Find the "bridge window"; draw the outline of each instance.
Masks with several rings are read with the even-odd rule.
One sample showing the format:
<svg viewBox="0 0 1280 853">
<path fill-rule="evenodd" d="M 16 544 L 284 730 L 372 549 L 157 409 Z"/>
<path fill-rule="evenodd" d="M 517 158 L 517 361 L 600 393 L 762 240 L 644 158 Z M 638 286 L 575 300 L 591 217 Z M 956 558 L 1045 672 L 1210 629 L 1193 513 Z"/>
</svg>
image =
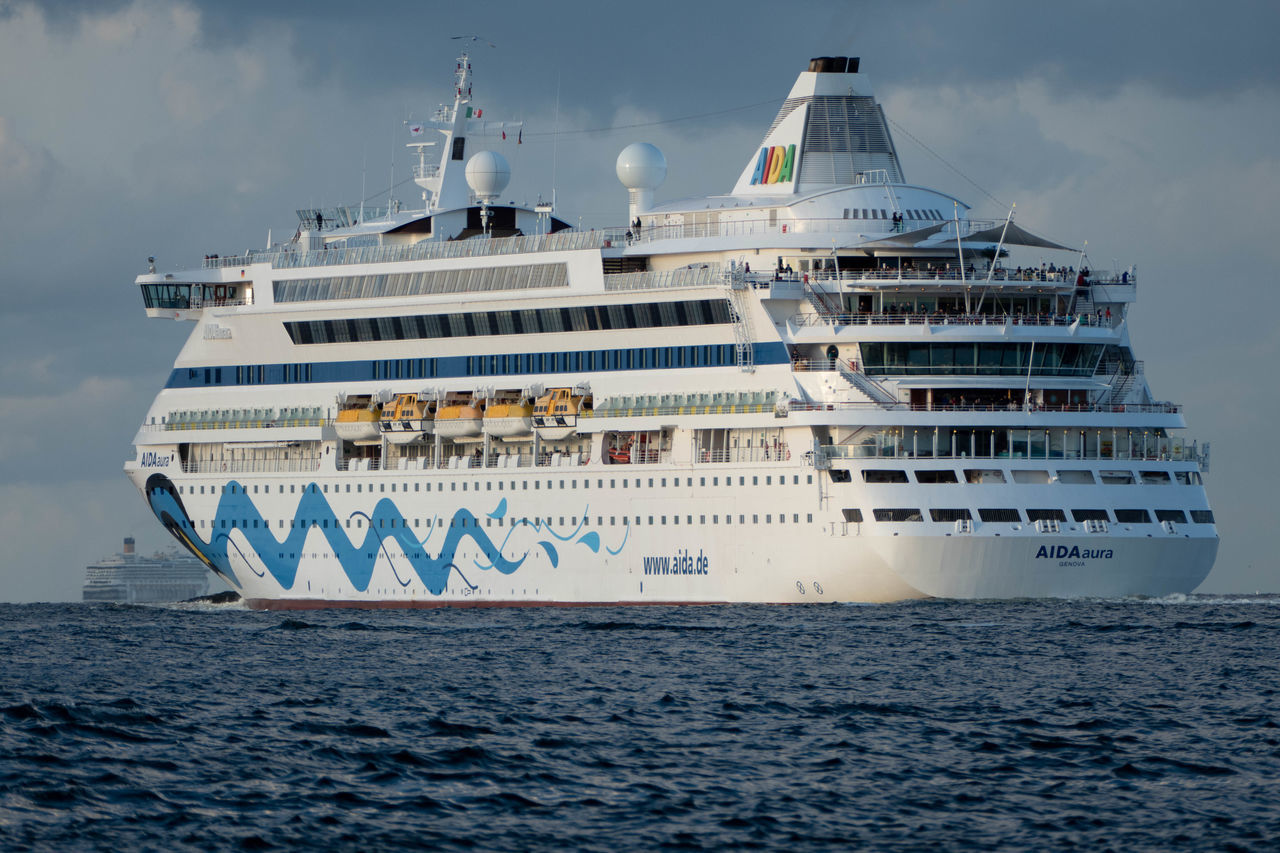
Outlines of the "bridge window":
<svg viewBox="0 0 1280 853">
<path fill-rule="evenodd" d="M 1117 523 L 1128 524 L 1150 523 L 1150 517 L 1146 509 L 1115 509 L 1115 515 Z"/>
</svg>

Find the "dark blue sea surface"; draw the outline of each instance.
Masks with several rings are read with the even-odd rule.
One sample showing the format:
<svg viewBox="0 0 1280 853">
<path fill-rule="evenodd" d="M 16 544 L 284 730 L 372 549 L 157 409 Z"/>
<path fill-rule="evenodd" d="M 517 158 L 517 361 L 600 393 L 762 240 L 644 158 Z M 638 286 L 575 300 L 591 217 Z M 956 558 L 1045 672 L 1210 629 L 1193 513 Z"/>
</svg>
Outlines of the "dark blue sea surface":
<svg viewBox="0 0 1280 853">
<path fill-rule="evenodd" d="M 447 850 L 842 850 L 860 846 L 883 850 L 1195 849 L 1272 851 L 1280 846 L 1280 598 L 1265 596 L 1117 602 L 908 603 L 884 606 L 768 606 L 261 613 L 230 606 L 133 607 L 72 605 L 0 605 L 0 848 L 8 850 L 442 849 Z"/>
</svg>

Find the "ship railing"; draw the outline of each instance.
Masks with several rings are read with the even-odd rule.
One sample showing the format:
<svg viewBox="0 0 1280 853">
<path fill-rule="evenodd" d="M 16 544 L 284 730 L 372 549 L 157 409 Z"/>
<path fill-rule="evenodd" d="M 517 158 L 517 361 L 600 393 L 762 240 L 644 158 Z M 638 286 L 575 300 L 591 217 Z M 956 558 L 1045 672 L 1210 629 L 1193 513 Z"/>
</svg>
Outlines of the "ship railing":
<svg viewBox="0 0 1280 853">
<path fill-rule="evenodd" d="M 936 231 L 920 235 L 920 239 L 926 239 L 936 233 L 948 234 L 954 239 L 956 227 L 953 221 L 934 219 L 906 219 L 900 224 L 889 219 L 817 218 L 802 218 L 771 221 L 757 219 L 673 224 L 644 224 L 638 229 L 630 228 L 631 243 L 644 243 L 674 239 L 696 239 L 730 237 L 744 237 L 801 234 L 843 234 L 878 235 L 905 233 L 938 226 Z M 1003 220 L 990 220 L 962 219 L 960 223 L 960 235 L 965 236 L 1002 224 Z"/>
<path fill-rule="evenodd" d="M 281 473 L 315 472 L 321 469 L 321 456 L 309 455 L 301 458 L 273 460 L 254 459 L 240 460 L 229 459 L 223 460 L 199 460 L 184 462 L 181 467 L 184 473 L 201 474 Z"/>
<path fill-rule="evenodd" d="M 604 279 L 605 291 L 621 291 L 695 287 L 720 285 L 724 284 L 725 278 L 720 264 L 698 264 L 692 267 L 672 270 L 613 274 L 605 274 Z"/>
<path fill-rule="evenodd" d="M 499 238 L 482 238 L 454 241 L 427 240 L 407 245 L 393 245 L 346 247 L 336 246 L 303 252 L 290 247 L 251 251 L 239 256 L 207 258 L 204 263 L 205 268 L 219 268 L 245 266 L 255 263 L 270 263 L 274 269 L 285 269 L 352 264 L 371 264 L 421 260 L 448 259 L 607 248 L 625 243 L 625 228 L 585 231 L 567 230 L 545 235 L 533 235 Z"/>
<path fill-rule="evenodd" d="M 384 460 L 374 457 L 363 459 L 340 459 L 337 463 L 337 471 L 419 471 L 493 469 L 527 469 L 537 467 L 575 467 L 587 464 L 588 454 L 573 452 L 545 452 L 535 456 L 531 453 L 508 454 L 492 452 L 487 455 L 465 454 L 449 454 L 436 458 L 431 454 L 415 457 Z"/>
<path fill-rule="evenodd" d="M 852 360 L 843 360 L 824 358 L 797 358 L 792 360 L 792 370 L 798 372 L 810 372 L 837 371 L 842 364 L 852 371 L 857 371 L 857 363 Z"/>
<path fill-rule="evenodd" d="M 694 462 L 702 464 L 735 463 L 786 462 L 792 460 L 790 446 L 784 441 L 747 448 L 719 449 L 706 449 L 694 448 Z"/>
<path fill-rule="evenodd" d="M 698 415 L 775 413 L 776 405 L 772 398 L 765 402 L 745 403 L 715 403 L 680 405 L 650 405 L 621 402 L 617 405 L 602 406 L 589 413 L 580 413 L 579 418 L 601 418 L 655 416 Z"/>
<path fill-rule="evenodd" d="M 897 325 L 942 326 L 999 326 L 1070 327 L 1074 325 L 1101 328 L 1116 328 L 1120 323 L 1120 317 L 1099 317 L 1095 314 L 1064 315 L 1060 314 L 950 314 L 935 312 L 931 313 L 845 313 L 835 314 L 813 313 L 800 313 L 792 315 L 791 322 L 798 327 L 820 326 Z"/>
<path fill-rule="evenodd" d="M 279 418 L 275 419 L 214 419 L 183 421 L 169 421 L 159 424 L 144 424 L 141 428 L 145 431 L 181 431 L 219 429 L 245 429 L 311 427 L 322 427 L 332 425 L 334 420 L 326 418 Z"/>
<path fill-rule="evenodd" d="M 983 448 L 951 447 L 949 441 L 940 441 L 936 451 L 923 440 L 915 444 L 896 443 L 847 445 L 820 445 L 815 452 L 819 460 L 828 463 L 834 460 L 865 459 L 891 459 L 1040 460 L 1063 460 L 1153 462 L 1160 461 L 1193 462 L 1204 466 L 1208 457 L 1208 446 L 1179 438 L 1152 436 L 1133 437 L 1131 443 L 1121 434 L 1112 445 L 1108 430 L 1092 430 L 1082 447 L 1054 447 L 1045 442 L 1043 431 L 1032 430 L 1035 439 L 1017 438 L 1013 451 L 1003 450 L 993 454 Z"/>
<path fill-rule="evenodd" d="M 1049 271 L 1030 270 L 1021 272 L 996 269 L 988 282 L 986 269 L 965 270 L 963 276 L 958 268 L 929 270 L 895 269 L 875 270 L 840 270 L 838 274 L 833 270 L 816 270 L 805 273 L 793 271 L 789 272 L 755 271 L 746 274 L 746 279 L 758 288 L 779 282 L 799 282 L 806 281 L 810 284 L 835 283 L 863 283 L 879 285 L 904 285 L 928 282 L 962 283 L 977 288 L 996 282 L 1020 284 L 1039 282 L 1056 285 L 1075 285 L 1076 273 L 1069 271 Z M 1136 275 L 1127 273 L 1094 275 L 1091 271 L 1088 285 L 1136 284 Z"/>
<path fill-rule="evenodd" d="M 851 402 L 809 402 L 792 400 L 786 408 L 791 412 L 811 412 L 857 410 L 931 412 L 975 412 L 1006 413 L 1022 411 L 1022 407 L 1016 403 L 929 404 L 904 402 L 882 403 L 861 401 Z M 1147 404 L 1035 404 L 1028 408 L 1028 412 L 1055 414 L 1059 413 L 1150 414 L 1179 414 L 1182 410 L 1182 405 L 1170 403 L 1151 403 Z"/>
</svg>

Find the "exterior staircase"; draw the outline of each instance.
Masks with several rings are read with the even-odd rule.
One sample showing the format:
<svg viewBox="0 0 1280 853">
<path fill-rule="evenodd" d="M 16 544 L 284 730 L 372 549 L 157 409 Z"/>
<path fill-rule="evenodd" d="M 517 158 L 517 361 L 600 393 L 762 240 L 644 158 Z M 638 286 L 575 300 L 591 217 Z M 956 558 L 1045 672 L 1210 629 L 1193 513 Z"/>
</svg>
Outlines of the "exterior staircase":
<svg viewBox="0 0 1280 853">
<path fill-rule="evenodd" d="M 877 382 L 867 377 L 864 373 L 849 366 L 845 361 L 836 360 L 837 371 L 843 378 L 873 401 L 883 406 L 888 406 L 898 403 L 896 396 Z"/>
<path fill-rule="evenodd" d="M 754 352 L 748 307 L 745 295 L 748 285 L 740 271 L 736 271 L 731 277 L 727 303 L 733 325 L 735 340 L 735 357 L 738 368 L 745 373 L 755 373 Z"/>
</svg>

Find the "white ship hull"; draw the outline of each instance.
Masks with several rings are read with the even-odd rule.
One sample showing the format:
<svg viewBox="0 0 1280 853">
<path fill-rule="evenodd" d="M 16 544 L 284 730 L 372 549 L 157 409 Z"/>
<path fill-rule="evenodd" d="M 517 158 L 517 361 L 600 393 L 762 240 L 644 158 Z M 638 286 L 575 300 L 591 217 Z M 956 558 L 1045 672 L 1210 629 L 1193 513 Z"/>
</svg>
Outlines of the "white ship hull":
<svg viewBox="0 0 1280 853">
<path fill-rule="evenodd" d="M 471 606 L 475 605 L 880 602 L 926 597 L 999 598 L 1156 596 L 1192 592 L 1211 569 L 1218 544 L 1215 531 L 1038 534 L 1034 526 L 978 525 L 972 534 L 954 536 L 948 524 L 875 525 L 845 523 L 813 468 L 777 464 L 748 466 L 587 465 L 556 469 L 391 471 L 363 473 L 360 492 L 347 492 L 350 475 L 241 476 L 230 480 L 136 468 L 133 475 L 161 520 L 228 581 L 253 608 Z M 768 476 L 771 487 L 683 485 L 694 482 L 763 483 Z M 447 487 L 463 477 L 470 487 L 466 494 Z M 646 487 L 650 479 L 682 485 Z M 926 528 L 902 536 L 905 527 Z"/>
</svg>

